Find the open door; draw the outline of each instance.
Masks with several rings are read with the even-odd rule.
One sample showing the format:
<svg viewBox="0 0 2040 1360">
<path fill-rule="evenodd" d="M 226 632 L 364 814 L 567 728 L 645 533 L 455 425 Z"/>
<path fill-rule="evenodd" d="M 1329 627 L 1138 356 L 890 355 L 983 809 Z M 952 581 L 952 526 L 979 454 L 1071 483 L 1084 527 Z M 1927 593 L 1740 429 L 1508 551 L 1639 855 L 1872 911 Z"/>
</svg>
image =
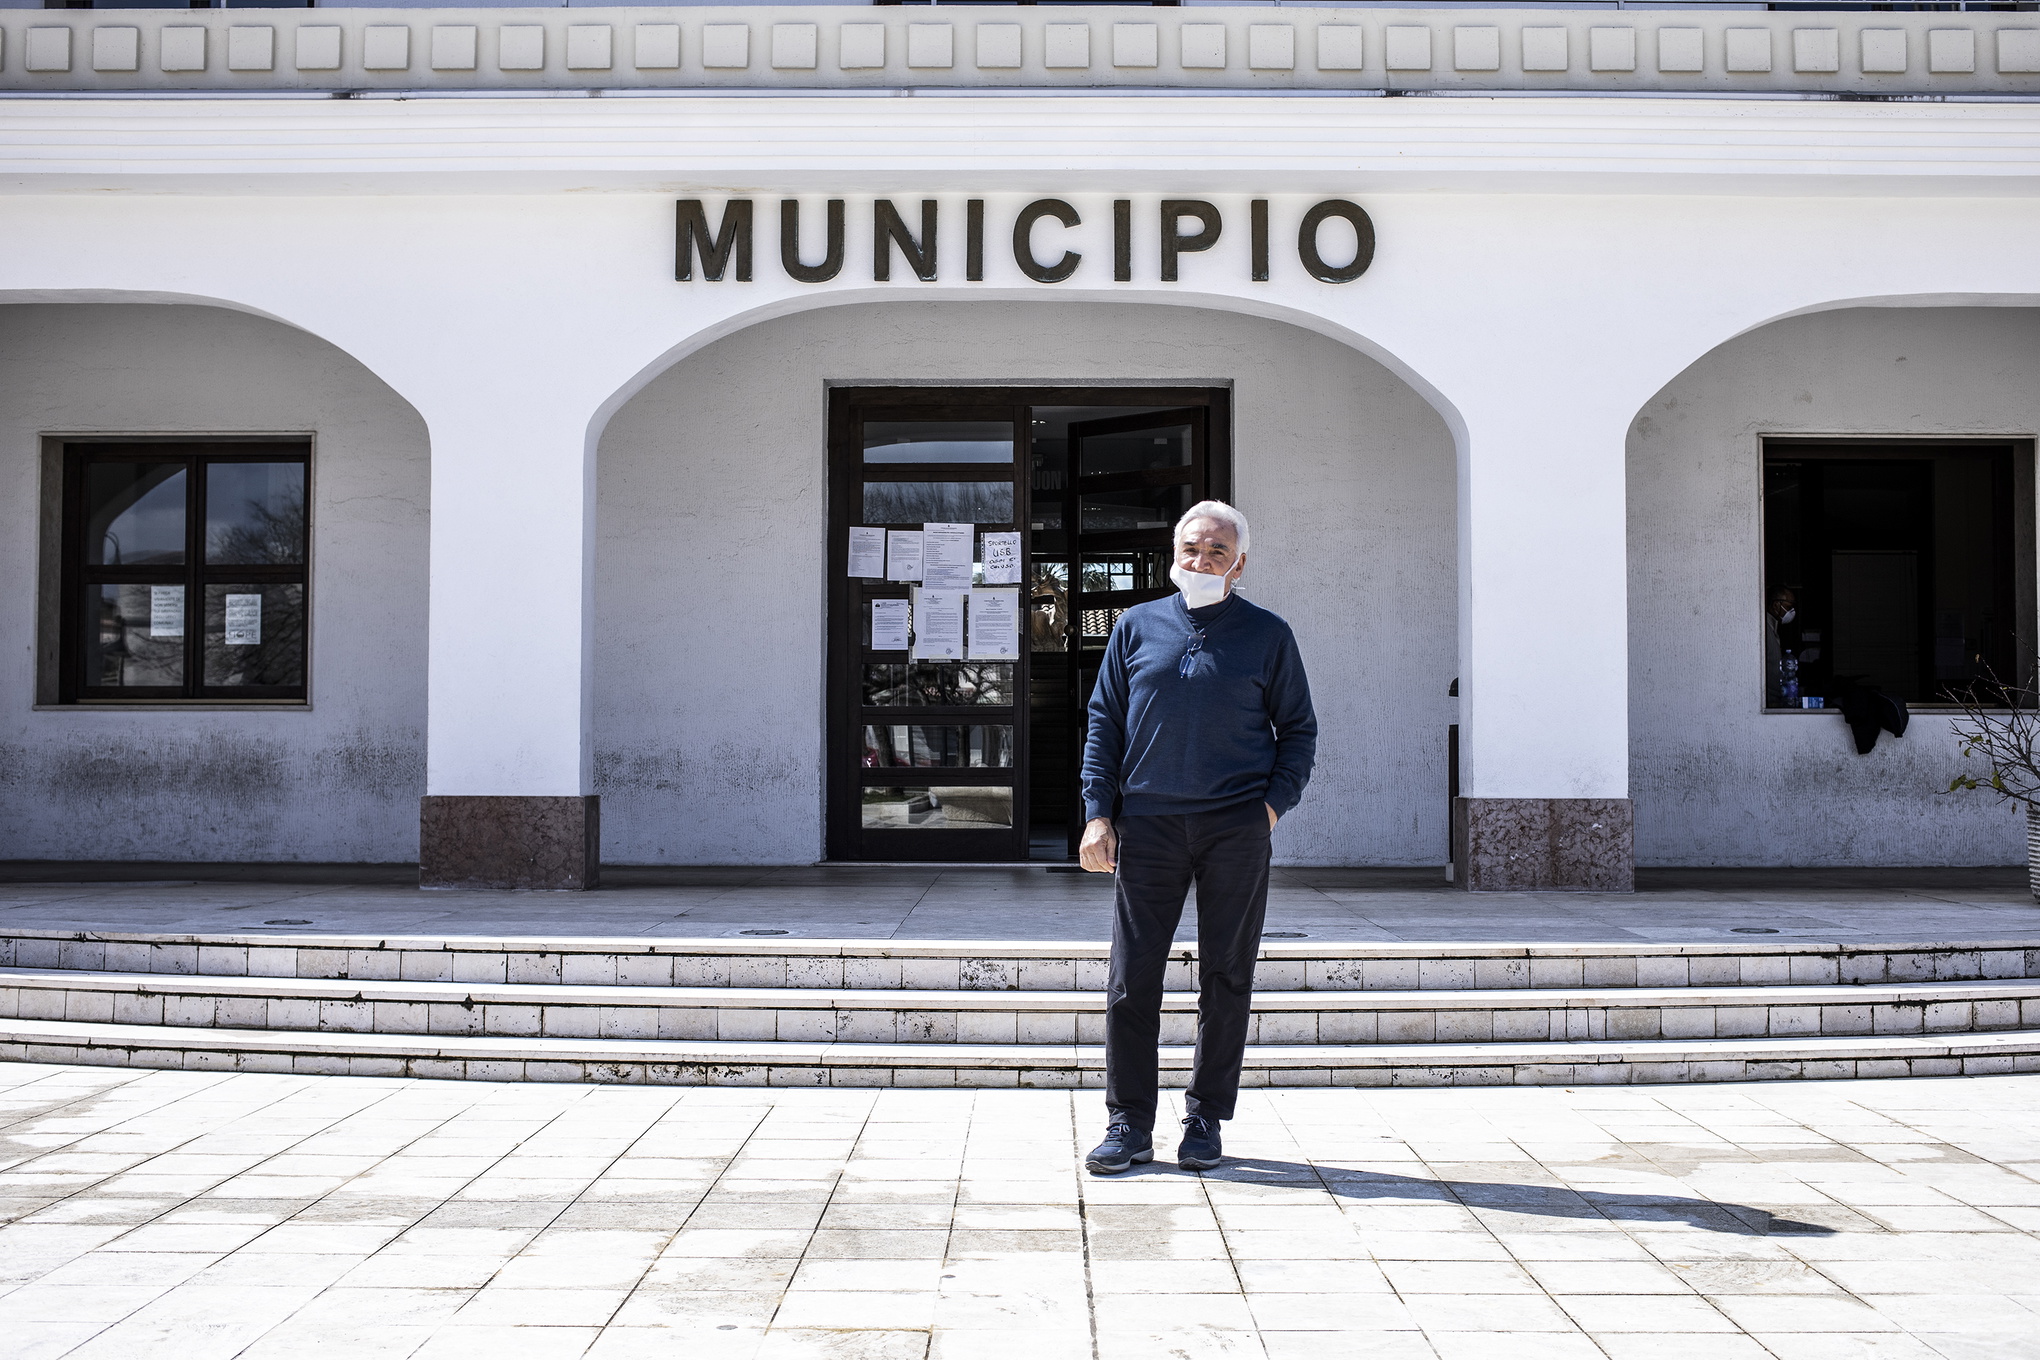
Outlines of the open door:
<svg viewBox="0 0 2040 1360">
<path fill-rule="evenodd" d="M 1112 623 L 1130 605 L 1168 595 L 1173 523 L 1197 499 L 1227 495 L 1222 454 L 1226 392 L 1194 390 L 839 389 L 832 395 L 828 855 L 834 860 L 972 862 L 1063 860 L 1073 856 L 1083 828 L 1078 788 L 1086 704 Z M 933 522 L 971 523 L 981 583 L 986 534 L 1020 534 L 1020 642 L 1013 660 L 933 660 L 873 645 L 873 604 L 913 600 L 911 583 L 849 573 L 852 530 L 912 533 Z"/>
</svg>

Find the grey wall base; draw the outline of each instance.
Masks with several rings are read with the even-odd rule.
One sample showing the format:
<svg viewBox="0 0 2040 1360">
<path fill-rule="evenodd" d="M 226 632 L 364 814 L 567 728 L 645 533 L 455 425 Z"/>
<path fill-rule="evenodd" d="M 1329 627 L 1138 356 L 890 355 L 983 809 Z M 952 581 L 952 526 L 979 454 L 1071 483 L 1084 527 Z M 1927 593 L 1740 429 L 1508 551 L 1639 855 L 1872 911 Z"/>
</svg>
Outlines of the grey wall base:
<svg viewBox="0 0 2040 1360">
<path fill-rule="evenodd" d="M 1459 798 L 1455 802 L 1453 822 L 1453 859 L 1456 881 L 1469 891 L 1553 891 L 1630 892 L 1634 886 L 1633 815 L 1629 799 Z"/>
<path fill-rule="evenodd" d="M 598 887 L 600 839 L 598 795 L 549 797 L 427 796 L 421 799 L 420 887 L 447 888 L 584 890 Z"/>
</svg>

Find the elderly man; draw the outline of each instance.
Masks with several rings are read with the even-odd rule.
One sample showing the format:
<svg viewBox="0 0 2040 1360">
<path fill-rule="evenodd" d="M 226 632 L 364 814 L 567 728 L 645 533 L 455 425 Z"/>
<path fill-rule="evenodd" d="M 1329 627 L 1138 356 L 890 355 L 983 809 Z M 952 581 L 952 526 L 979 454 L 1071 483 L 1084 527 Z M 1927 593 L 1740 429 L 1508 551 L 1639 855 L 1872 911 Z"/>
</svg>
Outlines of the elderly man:
<svg viewBox="0 0 2040 1360">
<path fill-rule="evenodd" d="M 1298 802 L 1313 767 L 1316 724 L 1303 665 L 1292 632 L 1282 618 L 1232 593 L 1247 560 L 1249 525 L 1237 509 L 1207 500 L 1191 507 L 1175 525 L 1174 598 L 1140 604 L 1122 614 L 1108 642 L 1091 703 L 1081 782 L 1087 823 L 1080 849 L 1081 865 L 1092 872 L 1116 872 L 1116 902 L 1106 1010 L 1108 1130 L 1085 1164 L 1093 1174 L 1112 1174 L 1153 1158 L 1162 977 L 1188 889 L 1197 886 L 1199 1009 L 1196 1050 L 1177 1164 L 1192 1171 L 1212 1168 L 1222 1159 L 1219 1123 L 1233 1115 L 1250 1013 L 1253 976 L 1264 918 L 1273 826 Z"/>
</svg>

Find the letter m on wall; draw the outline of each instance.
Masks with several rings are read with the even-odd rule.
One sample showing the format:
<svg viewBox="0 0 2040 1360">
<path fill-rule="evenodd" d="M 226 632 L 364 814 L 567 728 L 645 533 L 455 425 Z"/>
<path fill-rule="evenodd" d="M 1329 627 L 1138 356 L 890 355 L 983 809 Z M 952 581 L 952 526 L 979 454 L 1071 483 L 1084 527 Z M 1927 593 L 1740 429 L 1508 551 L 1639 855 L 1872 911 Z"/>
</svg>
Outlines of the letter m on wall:
<svg viewBox="0 0 2040 1360">
<path fill-rule="evenodd" d="M 682 281 L 693 280 L 695 257 L 699 256 L 702 278 L 708 281 L 722 281 L 733 261 L 736 281 L 752 281 L 753 203 L 748 199 L 731 199 L 725 204 L 719 229 L 711 233 L 706 210 L 700 199 L 677 200 L 675 278 Z"/>
</svg>

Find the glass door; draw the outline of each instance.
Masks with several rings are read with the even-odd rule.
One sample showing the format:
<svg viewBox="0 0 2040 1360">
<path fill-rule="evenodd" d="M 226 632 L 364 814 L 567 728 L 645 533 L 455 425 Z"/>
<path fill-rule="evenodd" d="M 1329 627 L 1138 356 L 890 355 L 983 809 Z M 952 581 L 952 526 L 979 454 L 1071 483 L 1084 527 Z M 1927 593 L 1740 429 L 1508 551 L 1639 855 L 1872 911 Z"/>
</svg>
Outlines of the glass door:
<svg viewBox="0 0 2040 1360">
<path fill-rule="evenodd" d="M 831 403 L 828 855 L 837 860 L 997 862 L 1069 858 L 1082 831 L 1077 785 L 1089 691 L 1112 623 L 1131 604 L 1167 595 L 1172 524 L 1197 498 L 1226 495 L 1220 455 L 1226 393 L 1172 390 L 837 389 Z"/>
<path fill-rule="evenodd" d="M 1061 607 L 1060 626 L 1032 652 L 1038 673 L 1033 686 L 1037 727 L 1046 733 L 1052 720 L 1055 736 L 1034 746 L 1032 801 L 1038 820 L 1031 847 L 1038 857 L 1073 857 L 1082 831 L 1079 779 L 1087 705 L 1111 628 L 1127 607 L 1169 595 L 1173 526 L 1188 507 L 1211 493 L 1207 452 L 1208 406 L 1168 409 L 1079 406 L 1035 408 L 1036 519 L 1055 523 L 1055 533 L 1037 532 L 1033 561 L 1036 598 L 1052 593 Z"/>
</svg>

